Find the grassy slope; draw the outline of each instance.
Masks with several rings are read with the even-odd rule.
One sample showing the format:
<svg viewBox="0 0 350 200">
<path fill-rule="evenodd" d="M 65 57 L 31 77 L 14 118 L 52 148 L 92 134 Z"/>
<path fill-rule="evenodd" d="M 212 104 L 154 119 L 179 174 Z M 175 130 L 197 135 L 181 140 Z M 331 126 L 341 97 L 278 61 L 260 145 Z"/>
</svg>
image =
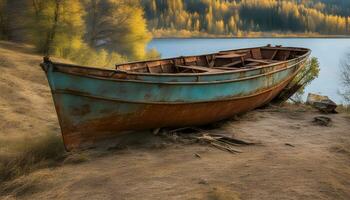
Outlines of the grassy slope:
<svg viewBox="0 0 350 200">
<path fill-rule="evenodd" d="M 22 45 L 6 42 L 0 42 L 0 91 L 0 120 L 0 135 L 1 141 L 10 140 L 13 138 L 26 136 L 34 136 L 46 131 L 49 129 L 57 129 L 56 117 L 54 111 L 51 100 L 50 92 L 44 74 L 39 65 L 42 59 L 40 56 L 33 54 L 33 49 L 29 46 Z M 29 135 L 28 132 L 32 133 Z"/>
<path fill-rule="evenodd" d="M 42 57 L 33 53 L 34 49 L 30 46 L 0 41 L 0 138 L 0 182 L 20 175 L 28 172 L 35 168 L 38 163 L 48 159 L 53 159 L 64 154 L 62 143 L 59 134 L 59 128 L 54 108 L 51 99 L 51 95 L 44 73 L 39 66 Z"/>
</svg>

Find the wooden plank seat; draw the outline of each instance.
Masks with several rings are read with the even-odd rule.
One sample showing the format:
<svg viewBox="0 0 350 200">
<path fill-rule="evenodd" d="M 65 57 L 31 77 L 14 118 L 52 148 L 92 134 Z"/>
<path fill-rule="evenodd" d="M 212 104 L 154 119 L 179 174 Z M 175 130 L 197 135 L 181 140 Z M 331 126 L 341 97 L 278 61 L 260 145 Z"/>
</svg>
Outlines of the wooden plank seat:
<svg viewBox="0 0 350 200">
<path fill-rule="evenodd" d="M 214 69 L 216 68 L 210 68 L 202 66 L 194 66 L 180 65 L 176 65 L 176 67 L 181 68 L 195 70 L 206 72 L 221 72 L 226 70 Z"/>
<path fill-rule="evenodd" d="M 266 60 L 254 59 L 249 58 L 244 61 L 259 63 L 264 64 L 269 64 L 273 63 L 273 62 L 269 60 Z"/>
<path fill-rule="evenodd" d="M 240 54 L 232 53 L 228 53 L 230 54 L 224 54 L 218 55 L 214 58 L 230 59 L 235 58 L 242 58 L 246 55 L 244 54 Z"/>
<path fill-rule="evenodd" d="M 238 60 L 240 61 L 236 61 L 220 66 L 221 67 L 232 67 L 238 64 L 242 63 L 242 60 Z"/>
<path fill-rule="evenodd" d="M 237 67 L 227 67 L 221 66 L 219 67 L 215 67 L 215 69 L 228 70 L 238 70 L 243 68 Z"/>
<path fill-rule="evenodd" d="M 252 62 L 247 64 L 244 66 L 251 67 L 260 66 L 261 64 L 262 63 Z"/>
<path fill-rule="evenodd" d="M 218 55 L 222 55 L 233 54 L 241 54 L 245 55 L 251 51 L 249 50 L 236 50 L 234 51 L 222 51 L 218 52 L 217 56 Z"/>
</svg>

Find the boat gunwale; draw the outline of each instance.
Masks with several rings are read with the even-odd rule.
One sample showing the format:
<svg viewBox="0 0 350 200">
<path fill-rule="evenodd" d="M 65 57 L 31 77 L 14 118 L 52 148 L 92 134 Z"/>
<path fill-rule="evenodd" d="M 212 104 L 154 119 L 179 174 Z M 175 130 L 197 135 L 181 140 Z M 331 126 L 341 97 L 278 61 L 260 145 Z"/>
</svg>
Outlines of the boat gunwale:
<svg viewBox="0 0 350 200">
<path fill-rule="evenodd" d="M 61 73 L 77 76 L 89 78 L 102 80 L 118 82 L 132 82 L 149 84 L 153 84 L 174 85 L 195 85 L 216 84 L 222 84 L 226 83 L 243 81 L 245 80 L 256 79 L 256 78 L 272 74 L 292 68 L 297 65 L 305 61 L 306 57 L 302 59 L 301 60 L 299 56 L 299 61 L 288 66 L 283 68 L 264 73 L 252 76 L 250 76 L 242 78 L 234 79 L 230 79 L 214 81 L 208 81 L 198 82 L 200 81 L 192 82 L 162 82 L 150 81 L 131 79 L 120 79 L 101 77 L 103 76 L 86 75 L 79 73 L 70 72 L 58 71 Z M 293 60 L 289 60 L 289 62 L 277 63 L 277 65 L 279 65 L 291 62 Z"/>
<path fill-rule="evenodd" d="M 275 47 L 278 48 L 293 48 L 307 51 L 299 57 L 284 61 L 268 64 L 263 65 L 256 67 L 243 69 L 223 71 L 221 72 L 215 72 L 193 73 L 153 73 L 131 72 L 126 71 L 122 70 L 112 69 L 107 69 L 95 67 L 85 66 L 56 62 L 51 63 L 60 67 L 72 67 L 95 70 L 100 71 L 112 72 L 130 75 L 154 76 L 157 77 L 191 77 L 206 76 L 223 75 L 236 73 L 245 72 L 271 67 L 291 62 L 297 60 L 302 60 L 307 57 L 311 54 L 311 50 L 307 48 L 284 47 Z M 121 65 L 140 63 L 152 62 L 156 62 L 158 61 L 176 59 L 186 57 L 205 56 L 217 54 L 221 52 L 225 52 L 226 51 L 221 51 L 215 53 L 190 56 L 184 56 L 169 58 L 152 60 L 132 62 L 120 64 Z M 263 48 L 268 46 L 261 47 L 256 47 L 240 49 L 228 50 L 227 51 L 245 50 L 249 49 L 258 48 Z M 83 75 L 81 76 L 94 77 L 98 77 L 100 76 Z M 64 72 L 62 73 L 75 74 L 79 73 Z M 273 46 L 269 48 L 274 48 Z M 46 63 L 41 63 L 44 64 Z"/>
<path fill-rule="evenodd" d="M 276 48 L 282 50 L 280 49 L 293 50 L 291 49 L 297 50 L 301 50 L 306 52 L 304 53 L 311 52 L 311 50 L 307 48 L 297 47 L 280 47 L 274 46 L 276 47 L 268 46 L 259 46 L 257 47 L 253 47 L 227 50 L 220 51 L 212 53 L 195 55 L 182 56 L 172 57 L 167 58 L 157 59 L 142 61 L 133 61 L 120 64 L 116 64 L 115 66 L 127 65 L 141 63 L 151 62 L 155 62 L 165 60 L 169 60 L 183 58 L 191 57 L 206 56 L 215 55 L 223 52 L 238 51 L 248 50 L 252 49 L 261 48 L 267 48 L 271 49 Z M 151 73 L 135 72 L 130 72 L 129 73 L 145 74 L 149 74 Z M 172 75 L 174 73 L 159 73 L 162 74 L 168 74 Z M 197 74 L 195 73 L 182 73 L 185 74 Z M 281 61 L 279 62 L 283 62 L 285 61 Z M 221 73 L 223 72 L 219 72 L 217 73 Z M 181 73 L 176 73 L 179 74 Z"/>
</svg>

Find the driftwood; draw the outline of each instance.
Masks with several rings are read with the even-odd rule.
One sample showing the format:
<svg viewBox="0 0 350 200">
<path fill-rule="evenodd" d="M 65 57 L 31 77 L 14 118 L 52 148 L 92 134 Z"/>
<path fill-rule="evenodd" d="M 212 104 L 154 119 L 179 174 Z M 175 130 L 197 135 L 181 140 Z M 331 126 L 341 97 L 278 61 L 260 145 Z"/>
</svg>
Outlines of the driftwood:
<svg viewBox="0 0 350 200">
<path fill-rule="evenodd" d="M 163 131 L 162 135 L 172 140 L 175 140 L 172 138 L 176 138 L 176 141 L 184 141 L 188 142 L 188 140 L 189 140 L 193 141 L 190 143 L 197 143 L 206 144 L 221 150 L 230 152 L 231 153 L 242 153 L 242 151 L 238 149 L 234 148 L 234 147 L 251 145 L 255 145 L 256 143 L 246 141 L 220 134 L 213 134 L 206 132 L 206 131 L 199 128 L 193 127 L 183 127 L 185 128 L 181 128 L 172 130 Z M 201 156 L 196 156 L 199 157 Z"/>
</svg>

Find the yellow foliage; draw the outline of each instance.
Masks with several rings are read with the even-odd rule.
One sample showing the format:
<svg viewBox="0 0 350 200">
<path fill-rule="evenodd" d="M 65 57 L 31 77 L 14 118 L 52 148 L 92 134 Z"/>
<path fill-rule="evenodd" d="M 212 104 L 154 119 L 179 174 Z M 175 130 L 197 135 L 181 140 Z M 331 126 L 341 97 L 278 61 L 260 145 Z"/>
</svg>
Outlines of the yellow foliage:
<svg viewBox="0 0 350 200">
<path fill-rule="evenodd" d="M 271 0 L 206 0 L 190 1 L 180 0 L 172 1 L 171 5 L 171 9 L 161 9 L 162 2 L 169 2 L 162 0 L 155 0 L 159 4 L 157 12 L 161 12 L 160 19 L 157 21 L 156 26 L 153 26 L 155 19 L 148 19 L 151 21 L 150 25 L 151 29 L 168 28 L 180 31 L 184 29 L 199 31 L 204 31 L 209 34 L 226 35 L 235 34 L 242 35 L 238 31 L 247 32 L 267 31 L 276 32 L 294 32 L 298 31 L 299 33 L 308 32 L 324 34 L 349 34 L 349 23 L 348 16 L 334 14 L 341 11 L 339 5 L 332 6 L 328 3 L 321 3 L 316 1 L 306 0 L 299 1 Z M 188 25 L 191 21 L 191 27 Z M 154 18 L 158 19 L 158 16 Z M 147 2 L 147 0 L 142 1 Z"/>
</svg>

